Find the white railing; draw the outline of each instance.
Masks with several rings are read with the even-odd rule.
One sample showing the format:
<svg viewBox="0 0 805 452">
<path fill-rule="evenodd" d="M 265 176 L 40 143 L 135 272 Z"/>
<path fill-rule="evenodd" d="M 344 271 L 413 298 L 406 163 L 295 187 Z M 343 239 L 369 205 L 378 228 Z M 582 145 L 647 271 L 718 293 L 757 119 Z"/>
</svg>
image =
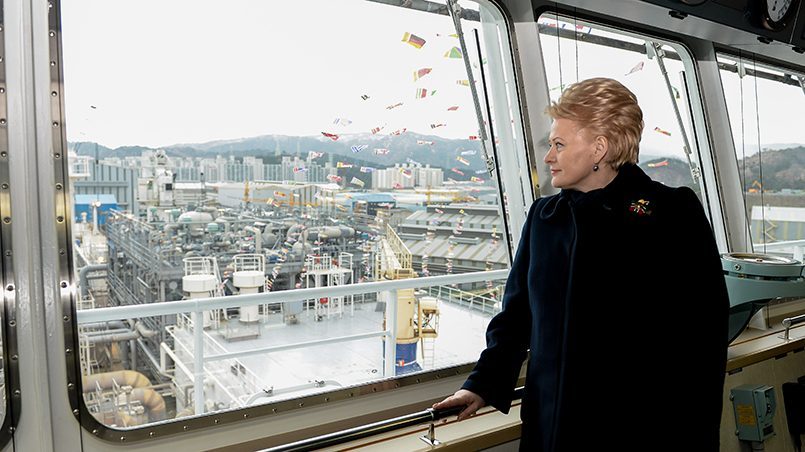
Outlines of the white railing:
<svg viewBox="0 0 805 452">
<path fill-rule="evenodd" d="M 78 324 L 183 313 L 202 313 L 203 311 L 274 303 L 285 303 L 332 296 L 339 296 L 417 288 L 505 279 L 510 270 L 497 270 L 386 281 L 371 282 L 331 287 L 297 289 L 284 291 L 221 297 L 200 298 L 160 303 L 142 304 L 102 308 L 78 311 L 76 316 Z"/>
<path fill-rule="evenodd" d="M 503 279 L 507 277 L 509 270 L 497 270 L 459 274 L 335 286 L 299 289 L 283 291 L 232 296 L 191 299 L 164 303 L 154 303 L 112 307 L 77 311 L 76 316 L 79 325 L 88 323 L 176 314 L 192 313 L 192 324 L 202 325 L 205 311 L 274 303 L 286 303 L 304 300 L 378 292 L 386 292 L 388 320 L 386 329 L 375 332 L 327 339 L 327 342 L 360 340 L 370 337 L 386 337 L 384 371 L 385 375 L 393 375 L 396 358 L 396 307 L 398 290 L 467 283 Z M 194 345 L 193 364 L 194 388 L 203 388 L 206 361 L 215 361 L 255 354 L 317 345 L 319 341 L 313 341 L 294 344 L 261 348 L 232 353 L 215 353 L 211 356 L 204 356 L 205 334 L 202 328 L 193 328 Z M 196 415 L 204 413 L 204 397 L 203 390 L 194 390 L 194 405 Z"/>
</svg>

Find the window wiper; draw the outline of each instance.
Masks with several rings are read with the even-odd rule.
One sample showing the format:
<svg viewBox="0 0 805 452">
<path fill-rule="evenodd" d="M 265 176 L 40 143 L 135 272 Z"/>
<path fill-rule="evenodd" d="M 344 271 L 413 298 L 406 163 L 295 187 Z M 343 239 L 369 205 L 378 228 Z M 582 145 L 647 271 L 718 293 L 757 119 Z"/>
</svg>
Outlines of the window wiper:
<svg viewBox="0 0 805 452">
<path fill-rule="evenodd" d="M 683 122 L 679 107 L 676 101 L 677 96 L 672 85 L 664 62 L 665 52 L 661 47 L 661 45 L 652 41 L 646 41 L 646 52 L 649 59 L 656 57 L 657 62 L 664 79 L 681 135 L 683 142 L 683 150 L 686 156 L 692 177 L 695 183 L 699 183 L 701 175 L 701 170 L 696 162 L 692 157 L 689 139 Z M 685 75 L 684 70 L 681 74 L 684 80 Z"/>
</svg>

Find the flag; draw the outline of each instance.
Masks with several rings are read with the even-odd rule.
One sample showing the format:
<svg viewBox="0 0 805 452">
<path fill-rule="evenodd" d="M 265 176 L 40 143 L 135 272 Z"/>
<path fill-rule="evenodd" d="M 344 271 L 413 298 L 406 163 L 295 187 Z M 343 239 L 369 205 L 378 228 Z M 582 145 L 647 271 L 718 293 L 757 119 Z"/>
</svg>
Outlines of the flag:
<svg viewBox="0 0 805 452">
<path fill-rule="evenodd" d="M 308 159 L 316 159 L 323 156 L 323 153 L 321 152 L 310 151 L 308 155 Z"/>
<path fill-rule="evenodd" d="M 400 171 L 401 173 L 404 177 L 411 178 L 412 176 L 412 171 L 409 169 L 403 169 L 401 167 Z"/>
<path fill-rule="evenodd" d="M 339 137 L 338 135 L 325 132 L 321 132 L 322 135 L 333 140 L 333 141 L 337 141 Z"/>
<path fill-rule="evenodd" d="M 456 84 L 463 86 L 469 86 L 469 80 L 465 79 L 461 79 L 456 81 Z"/>
<path fill-rule="evenodd" d="M 431 129 L 433 129 L 446 126 L 447 125 L 443 123 L 439 123 L 437 124 L 430 124 Z"/>
<path fill-rule="evenodd" d="M 388 135 L 396 135 L 398 136 L 405 132 L 406 132 L 407 128 L 404 128 L 393 131 Z"/>
<path fill-rule="evenodd" d="M 644 61 L 640 61 L 640 62 L 630 69 L 625 75 L 627 76 L 631 74 L 639 71 L 643 69 L 644 65 Z"/>
<path fill-rule="evenodd" d="M 444 214 L 444 211 L 438 208 L 435 208 L 434 210 L 435 212 L 440 214 Z"/>
<path fill-rule="evenodd" d="M 420 50 L 425 44 L 427 41 L 415 35 L 405 31 L 402 41 L 407 43 Z"/>
<path fill-rule="evenodd" d="M 401 189 L 404 187 L 399 182 L 395 182 L 393 185 L 393 188 L 397 189 Z"/>
<path fill-rule="evenodd" d="M 473 182 L 479 183 L 483 183 L 484 181 L 484 179 L 473 176 L 469 179 Z"/>
<path fill-rule="evenodd" d="M 364 144 L 363 144 L 361 145 L 355 145 L 351 146 L 351 149 L 353 153 L 358 153 L 367 148 L 369 146 Z"/>
<path fill-rule="evenodd" d="M 385 148 L 375 148 L 373 152 L 376 155 L 385 155 L 389 153 L 389 149 Z"/>
<path fill-rule="evenodd" d="M 655 127 L 654 130 L 655 131 L 659 133 L 663 134 L 667 136 L 671 136 L 671 132 L 664 130 L 658 127 Z"/>
<path fill-rule="evenodd" d="M 306 172 L 307 168 L 303 167 L 294 167 L 293 170 L 294 173 Z"/>
<path fill-rule="evenodd" d="M 469 156 L 472 155 L 476 155 L 477 151 L 475 150 L 466 150 L 461 152 L 461 155 L 465 155 Z"/>
<path fill-rule="evenodd" d="M 339 124 L 345 127 L 351 124 L 353 122 L 352 121 L 346 118 L 335 118 L 333 122 L 333 124 Z"/>
<path fill-rule="evenodd" d="M 654 168 L 668 166 L 669 163 L 667 159 L 659 162 L 649 163 L 646 165 L 650 168 Z"/>
<path fill-rule="evenodd" d="M 375 168 L 371 167 L 362 167 L 364 166 L 360 167 L 360 172 L 365 173 L 370 173 L 375 171 Z"/>
<path fill-rule="evenodd" d="M 371 129 L 371 132 L 373 135 L 376 134 L 384 128 L 384 126 L 379 126 L 381 127 L 376 127 Z"/>
<path fill-rule="evenodd" d="M 444 54 L 444 57 L 454 59 L 458 58 L 462 58 L 462 54 L 460 49 L 459 48 L 454 46 Z"/>
<path fill-rule="evenodd" d="M 363 187 L 365 186 L 365 183 L 361 180 L 355 177 L 353 177 L 350 183 L 358 186 Z"/>
<path fill-rule="evenodd" d="M 451 168 L 451 171 L 455 173 L 463 176 L 465 175 L 462 171 L 457 168 Z"/>
<path fill-rule="evenodd" d="M 470 140 L 477 141 L 475 140 L 480 140 L 479 136 L 473 135 L 471 135 L 467 138 Z"/>
<path fill-rule="evenodd" d="M 424 68 L 414 71 L 413 76 L 414 81 L 418 80 L 418 79 L 423 77 L 428 74 L 432 71 L 432 68 Z"/>
<path fill-rule="evenodd" d="M 403 105 L 402 101 L 392 105 L 387 106 L 386 109 L 390 110 Z"/>
<path fill-rule="evenodd" d="M 433 145 L 434 143 L 434 141 L 419 140 L 418 139 L 416 143 L 419 145 Z"/>
<path fill-rule="evenodd" d="M 410 158 L 406 158 L 406 162 L 413 165 L 420 166 L 421 166 L 421 163 L 414 160 Z"/>
<path fill-rule="evenodd" d="M 428 90 L 424 88 L 417 88 L 415 96 L 418 99 L 424 98 L 428 96 Z"/>
<path fill-rule="evenodd" d="M 486 173 L 486 170 L 478 170 L 474 173 L 477 174 L 482 174 Z"/>
<path fill-rule="evenodd" d="M 459 106 L 452 106 L 448 108 L 447 111 L 457 111 L 459 108 Z"/>
<path fill-rule="evenodd" d="M 371 97 L 370 96 L 366 94 L 363 94 L 360 96 L 362 100 L 367 100 Z"/>
<path fill-rule="evenodd" d="M 353 165 L 350 163 L 340 162 L 339 160 L 336 165 L 337 168 L 352 168 Z"/>
<path fill-rule="evenodd" d="M 287 194 L 282 192 L 276 191 L 274 191 L 274 196 L 279 197 L 287 197 Z"/>
<path fill-rule="evenodd" d="M 468 161 L 462 157 L 461 156 L 457 156 L 456 160 L 461 163 L 466 164 L 464 165 L 469 165 L 469 161 Z"/>
</svg>

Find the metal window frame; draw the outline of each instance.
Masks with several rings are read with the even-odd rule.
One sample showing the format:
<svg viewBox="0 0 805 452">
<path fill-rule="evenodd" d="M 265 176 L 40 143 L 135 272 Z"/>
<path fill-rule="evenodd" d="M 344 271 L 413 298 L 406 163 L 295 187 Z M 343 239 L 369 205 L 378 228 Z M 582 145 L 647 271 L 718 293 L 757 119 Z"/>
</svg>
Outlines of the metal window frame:
<svg viewBox="0 0 805 452">
<path fill-rule="evenodd" d="M 19 354 L 17 345 L 16 292 L 15 276 L 13 267 L 11 187 L 9 161 L 10 150 L 9 145 L 6 66 L 5 11 L 5 1 L 0 0 L 0 251 L 2 258 L 0 269 L 2 276 L 0 288 L 3 292 L 3 302 L 1 318 L 3 346 L 2 355 L 3 359 L 2 369 L 4 376 L 4 397 L 5 411 L 0 429 L 0 447 L 5 446 L 12 438 L 22 411 L 19 371 Z"/>
<path fill-rule="evenodd" d="M 366 395 L 469 373 L 474 366 L 474 362 L 428 372 L 378 381 L 337 391 L 270 404 L 213 413 L 153 424 L 143 427 L 124 429 L 110 428 L 98 422 L 89 412 L 83 401 L 78 347 L 77 318 L 86 314 L 76 312 L 75 293 L 73 281 L 74 265 L 71 249 L 71 224 L 69 208 L 69 162 L 66 155 L 67 141 L 64 127 L 65 117 L 64 110 L 61 23 L 61 0 L 49 0 L 48 5 L 48 46 L 49 58 L 51 149 L 50 158 L 53 166 L 55 185 L 55 224 L 58 253 L 57 273 L 58 277 L 58 304 L 61 310 L 64 333 L 64 345 L 62 351 L 66 363 L 67 395 L 72 413 L 82 427 L 98 438 L 110 442 L 127 443 L 163 437 L 180 433 L 196 431 L 219 425 L 224 425 L 310 406 L 350 399 L 357 396 Z M 506 276 L 508 269 L 439 277 L 423 278 L 400 281 L 407 283 L 400 285 L 395 282 L 381 282 L 360 284 L 363 291 L 390 290 L 401 287 L 424 287 L 431 278 L 435 284 L 484 281 Z M 230 300 L 224 305 L 243 306 L 244 297 L 225 297 Z M 444 5 L 423 2 L 436 7 L 432 10 L 421 9 L 445 15 Z M 292 290 L 267 294 L 288 300 Z M 525 216 L 525 212 L 509 212 L 510 215 Z M 353 295 L 359 285 L 348 286 Z M 503 231 L 507 238 L 512 235 L 512 231 Z M 398 6 L 407 7 L 403 1 Z M 333 295 L 332 287 L 327 293 Z M 262 301 L 249 301 L 258 304 Z"/>
<path fill-rule="evenodd" d="M 718 150 L 713 144 L 709 123 L 708 106 L 702 87 L 703 83 L 699 48 L 703 46 L 703 41 L 689 36 L 680 35 L 648 25 L 622 20 L 618 21 L 611 16 L 568 5 L 560 5 L 544 0 L 534 2 L 534 10 L 535 22 L 541 17 L 554 15 L 560 18 L 577 18 L 585 22 L 600 26 L 610 33 L 617 33 L 638 39 L 648 40 L 674 48 L 675 52 L 665 55 L 681 61 L 685 69 L 686 78 L 684 87 L 689 109 L 691 142 L 696 148 L 690 150 L 697 157 L 701 173 L 700 186 L 702 190 L 703 205 L 711 222 L 720 249 L 730 249 L 732 245 L 722 198 L 723 188 L 716 174 L 723 174 L 719 166 Z M 551 33 L 560 37 L 577 34 L 573 31 L 563 30 L 558 28 Z M 543 192 L 549 194 L 557 192 L 549 186 Z M 682 49 L 687 55 L 683 56 L 678 53 Z M 544 86 L 548 97 L 547 80 Z M 608 37 L 595 40 L 608 41 Z"/>
</svg>

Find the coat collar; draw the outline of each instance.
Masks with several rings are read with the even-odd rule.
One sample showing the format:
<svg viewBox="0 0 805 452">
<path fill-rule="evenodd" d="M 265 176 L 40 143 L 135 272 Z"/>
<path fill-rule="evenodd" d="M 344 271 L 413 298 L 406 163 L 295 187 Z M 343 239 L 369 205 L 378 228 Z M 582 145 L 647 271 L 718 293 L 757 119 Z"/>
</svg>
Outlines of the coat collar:
<svg viewBox="0 0 805 452">
<path fill-rule="evenodd" d="M 605 206 L 613 204 L 634 194 L 636 190 L 652 181 L 639 166 L 629 163 L 621 166 L 615 178 L 607 186 L 586 193 L 571 189 L 563 189 L 559 194 L 549 197 L 540 211 L 540 218 L 549 219 L 555 216 L 566 207 L 601 205 Z"/>
</svg>

